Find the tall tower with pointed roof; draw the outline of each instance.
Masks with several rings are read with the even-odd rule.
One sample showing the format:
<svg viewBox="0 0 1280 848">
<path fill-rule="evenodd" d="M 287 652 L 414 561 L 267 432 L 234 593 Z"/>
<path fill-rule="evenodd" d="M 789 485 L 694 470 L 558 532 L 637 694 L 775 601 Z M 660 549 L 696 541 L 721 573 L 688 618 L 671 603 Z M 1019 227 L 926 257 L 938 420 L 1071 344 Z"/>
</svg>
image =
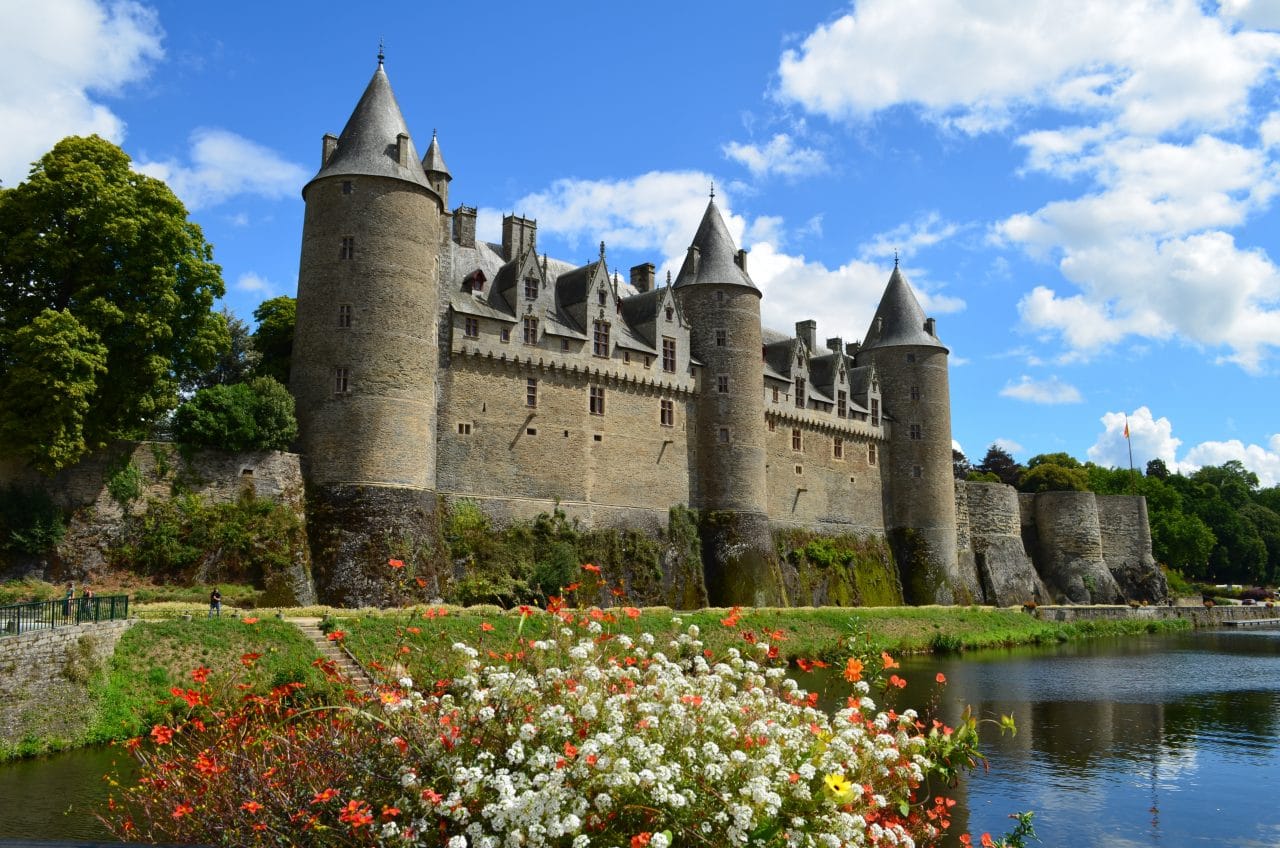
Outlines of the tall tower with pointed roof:
<svg viewBox="0 0 1280 848">
<path fill-rule="evenodd" d="M 978 602 L 982 596 L 973 575 L 958 566 L 955 493 L 951 454 L 952 446 L 947 349 L 936 335 L 934 318 L 927 318 L 897 262 L 856 359 L 856 365 L 874 365 L 882 397 L 889 444 L 882 471 L 886 531 L 894 551 L 907 599 L 914 604 Z"/>
<path fill-rule="evenodd" d="M 690 325 L 691 355 L 701 363 L 701 382 L 696 402 L 696 502 L 703 514 L 703 544 L 708 594 L 713 605 L 772 605 L 784 602 L 782 584 L 768 524 L 760 303 L 762 295 L 747 273 L 745 252 L 737 250 L 713 198 L 708 205 L 672 289 Z"/>
<path fill-rule="evenodd" d="M 313 505 L 329 535 L 313 554 L 318 590 L 326 602 L 351 605 L 382 601 L 376 570 L 386 570 L 386 538 L 416 532 L 434 507 L 438 280 L 438 261 L 449 174 L 434 138 L 425 160 L 419 159 L 379 55 L 379 65 L 339 137 L 325 135 L 319 171 L 303 189 L 305 203 L 291 387 L 296 401 L 301 448 L 306 458 Z"/>
</svg>

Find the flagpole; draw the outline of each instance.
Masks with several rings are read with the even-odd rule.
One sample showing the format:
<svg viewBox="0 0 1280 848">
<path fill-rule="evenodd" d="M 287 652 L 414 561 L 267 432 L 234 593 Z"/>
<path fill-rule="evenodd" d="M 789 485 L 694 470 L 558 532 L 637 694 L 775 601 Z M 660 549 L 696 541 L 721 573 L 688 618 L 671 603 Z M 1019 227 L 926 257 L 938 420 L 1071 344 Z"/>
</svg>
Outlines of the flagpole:
<svg viewBox="0 0 1280 848">
<path fill-rule="evenodd" d="M 1136 493 L 1136 481 L 1134 474 L 1132 447 L 1129 425 L 1127 419 L 1127 413 L 1125 419 L 1124 437 L 1125 437 L 1128 447 L 1131 489 L 1131 493 Z"/>
</svg>

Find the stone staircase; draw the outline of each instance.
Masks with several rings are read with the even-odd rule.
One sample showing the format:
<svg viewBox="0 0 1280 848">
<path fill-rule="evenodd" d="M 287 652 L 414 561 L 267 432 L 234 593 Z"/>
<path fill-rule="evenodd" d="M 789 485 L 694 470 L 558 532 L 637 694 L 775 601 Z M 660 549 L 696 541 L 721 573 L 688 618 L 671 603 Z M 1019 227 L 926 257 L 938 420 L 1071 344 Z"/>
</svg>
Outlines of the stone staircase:
<svg viewBox="0 0 1280 848">
<path fill-rule="evenodd" d="M 287 620 L 296 626 L 312 641 L 320 655 L 325 659 L 333 661 L 337 668 L 351 683 L 352 687 L 369 696 L 375 696 L 377 692 L 377 683 L 366 670 L 342 647 L 340 642 L 330 641 L 320 626 L 321 618 L 291 618 Z"/>
</svg>

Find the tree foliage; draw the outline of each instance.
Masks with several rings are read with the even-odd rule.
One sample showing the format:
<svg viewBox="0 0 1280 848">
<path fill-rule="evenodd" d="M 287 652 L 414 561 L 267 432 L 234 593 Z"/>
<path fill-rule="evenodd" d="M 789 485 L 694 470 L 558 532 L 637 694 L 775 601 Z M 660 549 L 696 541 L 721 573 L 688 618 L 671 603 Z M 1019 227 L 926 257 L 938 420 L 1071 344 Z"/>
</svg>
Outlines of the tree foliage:
<svg viewBox="0 0 1280 848">
<path fill-rule="evenodd" d="M 184 445 L 233 451 L 256 450 L 284 450 L 296 438 L 298 430 L 294 412 L 294 401 L 287 389 L 270 377 L 258 377 L 247 383 L 223 384 L 203 389 L 176 410 L 174 426 L 175 438 Z"/>
<path fill-rule="evenodd" d="M 254 346 L 261 358 L 257 371 L 260 375 L 272 377 L 286 387 L 289 382 L 296 315 L 296 299 L 286 296 L 279 296 L 262 302 L 253 313 L 257 326 L 252 338 Z"/>
<path fill-rule="evenodd" d="M 953 468 L 953 475 L 956 480 L 966 480 L 973 471 L 973 467 L 964 453 L 953 448 L 952 452 Z"/>
<path fill-rule="evenodd" d="M 245 382 L 258 375 L 262 357 L 256 346 L 248 324 L 225 307 L 221 312 L 229 334 L 229 346 L 218 355 L 211 368 L 204 370 L 183 385 L 183 392 L 189 394 L 210 386 Z"/>
<path fill-rule="evenodd" d="M 25 183 L 0 191 L 0 395 L 11 401 L 34 385 L 71 379 L 72 392 L 44 395 L 41 415 L 16 423 L 11 415 L 0 433 L 5 448 L 23 454 L 47 470 L 64 467 L 112 439 L 140 436 L 178 402 L 179 387 L 212 364 L 229 343 L 225 318 L 211 311 L 212 302 L 224 292 L 220 271 L 198 226 L 188 221 L 185 208 L 163 182 L 132 171 L 128 155 L 100 137 L 67 137 L 35 163 Z M 39 329 L 23 338 L 19 332 L 40 320 Z"/>
<path fill-rule="evenodd" d="M 1002 482 L 1008 485 L 1016 486 L 1021 476 L 1023 469 L 1006 450 L 993 443 L 988 449 L 984 459 L 974 469 L 983 474 L 994 474 Z"/>
</svg>

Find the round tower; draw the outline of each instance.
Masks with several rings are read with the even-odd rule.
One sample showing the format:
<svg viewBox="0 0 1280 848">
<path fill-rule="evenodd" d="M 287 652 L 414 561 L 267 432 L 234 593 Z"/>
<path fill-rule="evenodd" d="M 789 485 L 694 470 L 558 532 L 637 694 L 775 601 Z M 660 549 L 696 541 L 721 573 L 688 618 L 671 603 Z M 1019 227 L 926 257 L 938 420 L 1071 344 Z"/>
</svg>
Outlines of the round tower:
<svg viewBox="0 0 1280 848">
<path fill-rule="evenodd" d="M 696 402 L 694 498 L 700 512 L 708 594 L 712 605 L 776 605 L 783 602 L 783 589 L 767 517 L 766 460 L 760 318 L 761 293 L 746 272 L 745 252 L 737 251 L 712 198 L 672 289 L 690 326 L 691 355 L 701 363 L 701 376 Z"/>
<path fill-rule="evenodd" d="M 917 604 L 966 604 L 982 600 L 976 573 L 962 567 L 958 558 L 948 370 L 948 350 L 936 336 L 934 319 L 926 317 L 909 285 L 896 264 L 866 337 L 856 356 L 856 365 L 874 364 L 880 383 L 888 449 L 881 468 L 886 527 L 908 601 Z"/>
<path fill-rule="evenodd" d="M 438 270 L 442 199 L 422 168 L 379 56 L 377 69 L 339 137 L 325 135 L 320 171 L 303 189 L 305 207 L 291 378 L 313 507 L 313 558 L 318 591 L 325 602 L 350 605 L 384 600 L 387 557 L 404 557 L 408 552 L 388 548 L 390 538 L 418 533 L 434 507 Z"/>
</svg>

